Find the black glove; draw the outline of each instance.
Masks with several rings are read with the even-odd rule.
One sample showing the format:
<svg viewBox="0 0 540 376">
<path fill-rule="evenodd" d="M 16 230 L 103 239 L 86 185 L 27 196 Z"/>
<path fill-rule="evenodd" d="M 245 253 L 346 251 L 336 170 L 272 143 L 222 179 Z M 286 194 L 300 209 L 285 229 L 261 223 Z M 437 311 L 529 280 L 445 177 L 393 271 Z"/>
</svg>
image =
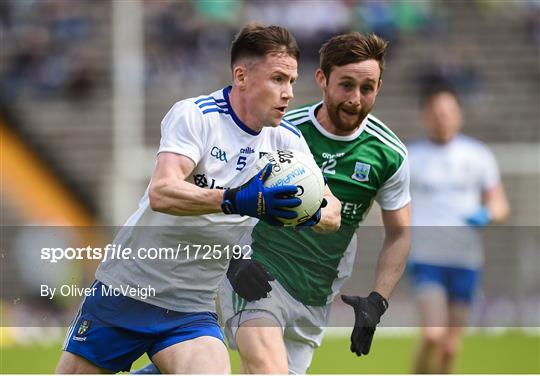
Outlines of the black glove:
<svg viewBox="0 0 540 376">
<path fill-rule="evenodd" d="M 365 355 L 369 353 L 376 326 L 380 321 L 380 317 L 384 314 L 388 307 L 388 301 L 378 293 L 373 291 L 367 297 L 341 295 L 342 301 L 347 304 L 353 307 L 355 315 L 355 322 L 353 331 L 351 335 L 351 345 L 350 350 L 358 356 Z"/>
<path fill-rule="evenodd" d="M 228 267 L 227 276 L 233 288 L 239 296 L 249 301 L 253 301 L 267 297 L 267 295 L 272 289 L 269 282 L 275 279 L 260 263 L 254 260 L 242 258 L 238 259 L 232 258 Z"/>
</svg>

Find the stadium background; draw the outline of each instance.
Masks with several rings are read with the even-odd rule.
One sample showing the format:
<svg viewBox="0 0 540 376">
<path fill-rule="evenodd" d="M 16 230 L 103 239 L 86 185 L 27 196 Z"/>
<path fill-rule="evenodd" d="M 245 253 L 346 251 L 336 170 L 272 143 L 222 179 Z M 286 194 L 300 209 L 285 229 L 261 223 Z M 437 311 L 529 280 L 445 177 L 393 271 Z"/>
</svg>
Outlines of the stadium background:
<svg viewBox="0 0 540 376">
<path fill-rule="evenodd" d="M 383 87 L 373 112 L 408 143 L 423 134 L 418 119 L 418 91 L 420 84 L 441 73 L 453 81 L 461 96 L 466 116 L 465 133 L 487 142 L 496 154 L 512 207 L 512 216 L 505 226 L 486 231 L 487 253 L 483 288 L 458 366 L 459 373 L 540 373 L 538 322 L 540 307 L 539 239 L 540 213 L 540 1 L 297 1 L 155 1 L 17 0 L 0 2 L 1 63 L 0 67 L 1 185 L 2 257 L 0 261 L 0 373 L 52 372 L 64 331 L 50 324 L 53 316 L 58 325 L 66 324 L 75 307 L 76 300 L 52 304 L 37 297 L 29 275 L 64 274 L 84 285 L 91 277 L 93 265 L 68 264 L 47 273 L 37 259 L 24 251 L 26 245 L 40 240 L 28 225 L 99 226 L 121 225 L 136 206 L 152 171 L 161 118 L 175 101 L 215 90 L 229 83 L 228 51 L 233 34 L 249 19 L 286 26 L 295 34 L 303 52 L 292 107 L 321 99 L 313 79 L 319 45 L 333 34 L 353 30 L 376 33 L 391 41 Z M 411 303 L 409 285 L 405 278 L 394 295 L 386 327 L 379 331 L 371 355 L 357 360 L 348 351 L 347 337 L 352 318 L 344 306 L 336 303 L 332 320 L 332 334 L 315 356 L 313 372 L 408 373 L 414 345 L 415 310 Z M 355 273 L 345 291 L 363 293 L 369 290 L 381 230 L 376 227 L 364 227 L 359 232 L 371 240 L 360 241 Z M 378 226 L 379 217 L 370 215 L 365 225 Z"/>
</svg>

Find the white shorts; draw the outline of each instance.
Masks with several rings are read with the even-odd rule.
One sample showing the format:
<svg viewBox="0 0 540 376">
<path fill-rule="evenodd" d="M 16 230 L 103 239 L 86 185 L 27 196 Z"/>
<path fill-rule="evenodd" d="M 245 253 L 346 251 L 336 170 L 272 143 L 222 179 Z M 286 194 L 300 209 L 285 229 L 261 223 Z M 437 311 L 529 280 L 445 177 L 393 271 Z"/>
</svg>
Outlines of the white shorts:
<svg viewBox="0 0 540 376">
<path fill-rule="evenodd" d="M 296 374 L 306 374 L 311 362 L 314 350 L 321 344 L 330 313 L 330 304 L 323 306 L 307 306 L 297 301 L 276 281 L 270 282 L 272 290 L 267 298 L 252 302 L 248 302 L 238 296 L 234 291 L 227 278 L 224 278 L 220 286 L 218 307 L 221 319 L 225 329 L 225 337 L 230 348 L 237 350 L 235 338 L 239 326 L 251 319 L 263 318 L 272 320 L 281 328 L 287 352 L 289 373 Z"/>
</svg>

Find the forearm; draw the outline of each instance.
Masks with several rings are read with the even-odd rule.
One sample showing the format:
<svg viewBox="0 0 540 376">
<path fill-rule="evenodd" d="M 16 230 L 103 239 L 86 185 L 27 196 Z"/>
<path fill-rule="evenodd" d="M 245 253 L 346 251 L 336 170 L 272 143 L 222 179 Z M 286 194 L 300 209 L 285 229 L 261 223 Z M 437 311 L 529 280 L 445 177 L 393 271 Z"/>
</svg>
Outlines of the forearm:
<svg viewBox="0 0 540 376">
<path fill-rule="evenodd" d="M 181 180 L 169 181 L 171 180 L 161 179 L 151 183 L 150 192 L 150 204 L 153 210 L 168 214 L 180 216 L 186 216 L 207 214 L 221 212 L 221 204 L 223 200 L 223 190 L 219 189 L 204 189 L 185 181 Z"/>
<path fill-rule="evenodd" d="M 410 235 L 408 226 L 395 230 L 396 234 L 387 234 L 381 251 L 379 256 L 373 291 L 377 292 L 387 299 L 389 298 L 404 272 L 410 248 Z"/>
<path fill-rule="evenodd" d="M 508 218 L 510 213 L 510 206 L 502 183 L 500 183 L 484 192 L 482 199 L 489 212 L 491 222 L 496 223 L 502 222 Z"/>
<path fill-rule="evenodd" d="M 326 194 L 324 198 L 327 200 L 327 206 L 321 209 L 321 219 L 318 224 L 313 227 L 314 231 L 320 233 L 332 233 L 338 231 L 340 227 L 341 221 L 341 203 L 336 197 L 331 194 Z"/>
</svg>

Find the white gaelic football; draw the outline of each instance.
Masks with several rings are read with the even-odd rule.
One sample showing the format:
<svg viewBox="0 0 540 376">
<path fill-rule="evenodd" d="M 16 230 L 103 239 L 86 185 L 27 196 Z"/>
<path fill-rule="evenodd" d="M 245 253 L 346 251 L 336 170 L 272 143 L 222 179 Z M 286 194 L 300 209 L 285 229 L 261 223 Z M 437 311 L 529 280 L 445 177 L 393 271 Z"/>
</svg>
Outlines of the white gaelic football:
<svg viewBox="0 0 540 376">
<path fill-rule="evenodd" d="M 298 191 L 295 196 L 302 200 L 302 204 L 295 208 L 287 209 L 296 211 L 299 215 L 294 219 L 279 219 L 286 225 L 293 226 L 301 223 L 309 219 L 320 208 L 324 194 L 324 179 L 321 171 L 311 156 L 298 151 L 282 150 L 278 150 L 263 155 L 257 164 L 257 169 L 260 170 L 268 163 L 272 163 L 272 173 L 265 182 L 265 187 L 272 187 L 284 185 L 294 185 L 298 187 Z"/>
</svg>

